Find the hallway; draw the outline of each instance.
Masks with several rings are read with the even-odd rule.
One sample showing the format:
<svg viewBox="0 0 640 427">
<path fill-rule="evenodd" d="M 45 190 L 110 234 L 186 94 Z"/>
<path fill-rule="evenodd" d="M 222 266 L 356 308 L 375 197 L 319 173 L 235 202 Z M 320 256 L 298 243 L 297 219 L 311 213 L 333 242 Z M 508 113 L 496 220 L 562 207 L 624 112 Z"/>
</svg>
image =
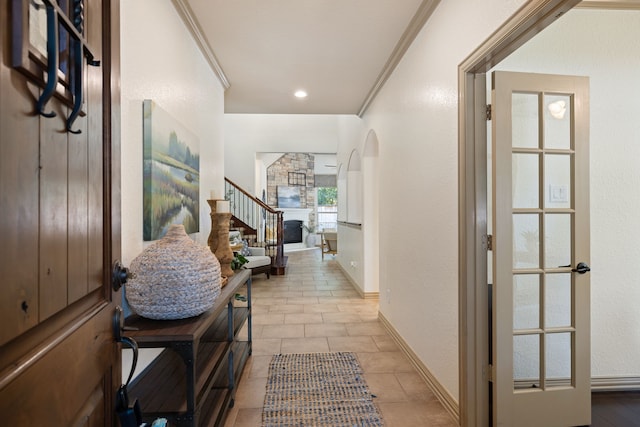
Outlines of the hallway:
<svg viewBox="0 0 640 427">
<path fill-rule="evenodd" d="M 237 391 L 235 405 L 227 417 L 226 427 L 260 427 L 269 361 L 273 354 L 342 351 L 355 352 L 364 371 L 366 380 L 384 419 L 386 427 L 452 427 L 457 425 L 438 401 L 377 319 L 378 300 L 363 300 L 344 276 L 334 259 L 327 257 L 322 261 L 319 249 L 289 253 L 287 275 L 273 276 L 267 281 L 265 274 L 253 277 L 253 356 L 249 359 Z"/>
</svg>

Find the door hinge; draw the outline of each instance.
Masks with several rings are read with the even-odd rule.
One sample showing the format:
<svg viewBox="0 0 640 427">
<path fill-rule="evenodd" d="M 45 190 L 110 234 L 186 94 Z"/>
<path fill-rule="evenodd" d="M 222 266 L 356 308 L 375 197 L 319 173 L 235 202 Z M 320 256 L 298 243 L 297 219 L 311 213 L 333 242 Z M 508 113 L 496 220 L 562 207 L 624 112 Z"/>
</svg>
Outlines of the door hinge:
<svg viewBox="0 0 640 427">
<path fill-rule="evenodd" d="M 488 121 L 492 120 L 492 106 L 491 104 L 487 104 L 486 107 L 486 120 Z"/>
<path fill-rule="evenodd" d="M 493 236 L 491 235 L 487 235 L 486 237 L 487 247 L 487 251 L 493 251 Z"/>
<path fill-rule="evenodd" d="M 484 376 L 487 381 L 493 382 L 495 381 L 494 374 L 494 370 L 492 365 L 490 364 L 486 366 L 485 371 L 483 376 Z"/>
</svg>

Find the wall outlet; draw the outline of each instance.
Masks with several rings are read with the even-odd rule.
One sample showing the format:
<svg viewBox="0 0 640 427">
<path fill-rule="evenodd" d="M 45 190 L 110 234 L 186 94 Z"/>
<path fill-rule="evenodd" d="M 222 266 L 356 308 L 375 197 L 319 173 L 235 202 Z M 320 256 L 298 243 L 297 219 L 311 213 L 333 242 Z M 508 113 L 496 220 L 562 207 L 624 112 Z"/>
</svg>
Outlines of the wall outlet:
<svg viewBox="0 0 640 427">
<path fill-rule="evenodd" d="M 354 261 L 350 261 L 350 265 L 352 268 L 356 268 L 357 264 L 358 263 Z"/>
<path fill-rule="evenodd" d="M 391 304 L 391 289 L 388 288 L 386 291 L 386 296 L 387 304 Z"/>
</svg>

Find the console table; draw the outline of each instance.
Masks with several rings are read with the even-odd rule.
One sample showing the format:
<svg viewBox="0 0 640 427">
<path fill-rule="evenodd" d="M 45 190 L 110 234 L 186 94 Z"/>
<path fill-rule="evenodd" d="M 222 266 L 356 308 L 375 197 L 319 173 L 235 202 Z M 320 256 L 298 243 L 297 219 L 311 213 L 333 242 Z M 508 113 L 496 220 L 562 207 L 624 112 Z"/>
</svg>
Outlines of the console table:
<svg viewBox="0 0 640 427">
<path fill-rule="evenodd" d="M 140 348 L 166 348 L 129 386 L 130 400 L 138 398 L 143 414 L 143 420 L 149 423 L 159 417 L 167 418 L 170 426 L 216 426 L 223 425 L 228 409 L 233 406 L 236 388 L 247 359 L 251 352 L 251 275 L 249 270 L 238 270 L 229 280 L 211 309 L 196 317 L 178 320 L 152 320 L 134 316 L 127 319 L 125 335 L 136 340 Z M 247 334 L 243 337 L 238 336 L 245 323 Z"/>
</svg>

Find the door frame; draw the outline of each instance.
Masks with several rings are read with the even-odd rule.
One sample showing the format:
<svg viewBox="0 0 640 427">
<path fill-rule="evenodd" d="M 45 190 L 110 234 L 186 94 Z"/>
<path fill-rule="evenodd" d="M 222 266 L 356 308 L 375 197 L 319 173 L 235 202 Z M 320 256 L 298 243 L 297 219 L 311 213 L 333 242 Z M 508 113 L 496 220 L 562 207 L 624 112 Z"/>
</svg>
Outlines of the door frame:
<svg viewBox="0 0 640 427">
<path fill-rule="evenodd" d="M 486 100 L 485 74 L 499 62 L 543 30 L 563 14 L 574 7 L 597 9 L 640 10 L 640 0 L 531 0 L 525 4 L 460 64 L 458 68 L 459 102 L 458 120 L 459 244 L 459 416 L 461 427 L 488 426 L 489 402 L 487 382 L 488 368 L 488 305 L 487 294 L 478 291 L 486 286 L 487 269 L 486 240 L 486 134 L 485 104 Z"/>
<path fill-rule="evenodd" d="M 490 399 L 488 386 L 489 350 L 489 338 L 487 272 L 487 160 L 486 73 L 501 61 L 569 10 L 578 4 L 580 0 L 533 0 L 526 3 L 458 66 L 459 106 L 458 152 L 459 268 L 459 417 L 461 427 L 489 426 Z"/>
</svg>

